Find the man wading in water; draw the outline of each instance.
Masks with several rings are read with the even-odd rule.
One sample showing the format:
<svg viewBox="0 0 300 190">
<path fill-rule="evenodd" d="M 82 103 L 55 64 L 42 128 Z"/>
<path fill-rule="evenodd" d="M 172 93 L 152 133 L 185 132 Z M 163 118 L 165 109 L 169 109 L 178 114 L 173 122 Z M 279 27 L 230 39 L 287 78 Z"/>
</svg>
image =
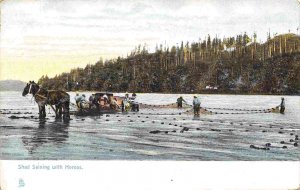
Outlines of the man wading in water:
<svg viewBox="0 0 300 190">
<path fill-rule="evenodd" d="M 200 103 L 199 97 L 198 99 L 195 95 L 193 101 L 194 115 L 196 116 L 200 116 L 200 107 L 201 101 Z"/>
<path fill-rule="evenodd" d="M 186 102 L 181 95 L 177 100 L 177 106 L 178 108 L 182 108 L 182 103 L 185 102 L 186 104 Z"/>
</svg>

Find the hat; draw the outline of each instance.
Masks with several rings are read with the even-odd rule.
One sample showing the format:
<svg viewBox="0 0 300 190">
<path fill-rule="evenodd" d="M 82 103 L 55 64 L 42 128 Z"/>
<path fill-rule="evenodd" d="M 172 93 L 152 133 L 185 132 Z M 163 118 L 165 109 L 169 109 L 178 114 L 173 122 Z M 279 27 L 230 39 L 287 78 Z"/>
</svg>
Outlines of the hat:
<svg viewBox="0 0 300 190">
<path fill-rule="evenodd" d="M 85 94 L 81 95 L 84 97 L 85 97 Z"/>
<path fill-rule="evenodd" d="M 194 96 L 194 98 L 197 98 L 197 96 Z"/>
</svg>

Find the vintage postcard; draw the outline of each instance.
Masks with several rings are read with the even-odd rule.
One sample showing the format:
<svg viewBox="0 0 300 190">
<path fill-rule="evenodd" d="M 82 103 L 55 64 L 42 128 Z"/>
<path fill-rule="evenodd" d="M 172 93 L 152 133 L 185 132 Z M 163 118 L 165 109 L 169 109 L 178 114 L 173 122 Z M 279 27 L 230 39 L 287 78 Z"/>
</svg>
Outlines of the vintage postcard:
<svg viewBox="0 0 300 190">
<path fill-rule="evenodd" d="M 0 190 L 23 189 L 84 189 L 88 183 L 91 189 L 198 189 L 299 189 L 300 155 L 299 143 L 300 121 L 300 0 L 99 0 L 1 0 L 0 9 L 0 181 Z M 53 183 L 45 185 L 49 180 Z"/>
</svg>

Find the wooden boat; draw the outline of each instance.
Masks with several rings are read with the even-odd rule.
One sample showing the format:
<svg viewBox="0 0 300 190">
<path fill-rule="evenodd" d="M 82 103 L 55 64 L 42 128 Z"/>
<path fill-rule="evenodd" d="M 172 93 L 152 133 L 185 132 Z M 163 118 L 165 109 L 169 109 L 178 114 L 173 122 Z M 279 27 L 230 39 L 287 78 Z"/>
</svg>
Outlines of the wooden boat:
<svg viewBox="0 0 300 190">
<path fill-rule="evenodd" d="M 82 109 L 78 108 L 77 109 L 76 111 L 70 111 L 70 114 L 80 116 L 87 116 L 91 115 L 91 116 L 104 114 L 113 113 L 117 113 L 121 111 L 121 105 L 124 98 L 125 97 L 116 96 L 112 95 L 114 94 L 110 92 L 96 92 L 95 95 L 96 102 L 98 103 L 98 106 L 89 102 L 83 102 L 82 104 L 83 108 Z M 116 100 L 117 106 L 114 106 L 110 104 L 110 100 L 112 99 Z M 103 99 L 105 94 L 108 98 L 107 100 Z"/>
</svg>

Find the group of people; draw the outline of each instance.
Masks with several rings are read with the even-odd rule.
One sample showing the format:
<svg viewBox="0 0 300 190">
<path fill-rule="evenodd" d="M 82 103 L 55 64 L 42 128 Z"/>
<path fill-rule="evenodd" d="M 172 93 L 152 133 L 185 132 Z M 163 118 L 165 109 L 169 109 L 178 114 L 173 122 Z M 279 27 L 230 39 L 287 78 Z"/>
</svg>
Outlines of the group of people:
<svg viewBox="0 0 300 190">
<path fill-rule="evenodd" d="M 123 100 L 121 105 L 122 111 L 122 112 L 127 111 L 131 110 L 130 109 L 130 107 L 132 111 L 139 111 L 139 103 L 137 101 L 137 96 L 134 92 L 130 98 L 128 93 L 126 93 L 125 96 L 124 100 Z"/>
<path fill-rule="evenodd" d="M 193 100 L 193 104 L 194 114 L 195 116 L 199 116 L 200 114 L 200 107 L 201 109 L 200 104 L 201 104 L 200 99 L 196 96 L 194 96 Z M 282 114 L 284 114 L 285 108 L 285 100 L 282 96 L 281 101 L 281 102 L 279 106 L 276 106 L 279 108 L 279 112 Z M 177 100 L 177 106 L 178 108 L 182 108 L 183 102 L 186 103 L 187 103 L 183 98 L 181 95 Z"/>
<path fill-rule="evenodd" d="M 195 116 L 199 116 L 200 114 L 200 103 L 201 105 L 200 99 L 196 96 L 194 96 L 193 99 L 193 106 L 194 114 Z M 186 103 L 187 103 L 183 98 L 181 95 L 177 100 L 177 106 L 178 108 L 182 108 L 183 102 Z"/>
<path fill-rule="evenodd" d="M 79 95 L 79 93 L 76 93 L 76 96 L 74 97 L 76 104 L 78 108 L 83 109 L 84 106 L 83 105 L 87 102 L 85 98 L 86 98 L 85 95 L 86 94 Z"/>
<path fill-rule="evenodd" d="M 89 98 L 87 102 L 85 94 L 79 95 L 79 93 L 77 93 L 74 99 L 75 99 L 76 104 L 78 108 L 82 109 L 84 108 L 84 104 L 88 104 L 90 110 L 94 105 L 98 111 L 100 109 L 101 101 L 101 97 L 96 97 L 95 93 L 94 95 L 93 93 Z M 120 108 L 118 104 L 117 105 L 117 101 L 114 97 L 110 97 L 110 99 L 105 93 L 102 97 L 103 99 L 104 105 L 109 105 L 112 109 L 116 109 Z"/>
<path fill-rule="evenodd" d="M 131 107 L 132 111 L 139 111 L 139 104 L 136 99 L 137 96 L 134 92 L 130 98 L 128 93 L 126 93 L 124 99 L 121 104 L 121 107 L 117 104 L 117 99 L 112 96 L 108 97 L 105 93 L 102 97 L 103 97 L 104 105 L 105 105 L 109 104 L 110 108 L 116 110 L 121 108 L 121 110 L 123 111 L 121 112 L 128 111 Z M 88 103 L 90 110 L 94 105 L 97 109 L 100 109 L 101 101 L 100 103 L 101 99 L 100 97 L 96 97 L 94 93 L 90 96 L 88 102 L 85 98 L 85 94 L 80 95 L 77 93 L 75 97 L 76 104 L 78 108 L 83 109 L 83 104 Z M 200 115 L 200 108 L 201 102 L 199 98 L 197 96 L 193 96 L 193 107 L 195 117 Z M 177 105 L 178 109 L 183 107 L 183 102 L 187 104 L 188 103 L 184 100 L 182 96 L 180 96 L 177 100 Z M 283 97 L 282 96 L 280 105 L 277 107 L 280 107 L 280 113 L 284 114 L 285 108 L 285 101 Z"/>
<path fill-rule="evenodd" d="M 93 94 L 89 97 L 88 101 L 87 102 L 85 94 L 81 94 L 77 93 L 74 99 L 78 108 L 81 109 L 85 108 L 84 104 L 88 104 L 90 110 L 91 109 L 95 106 L 99 111 L 101 105 L 105 105 L 103 106 L 109 105 L 110 108 L 115 110 L 122 109 L 122 111 L 128 111 L 131 107 L 132 111 L 139 111 L 139 103 L 138 103 L 136 98 L 137 96 L 134 92 L 130 98 L 128 93 L 126 93 L 124 99 L 121 104 L 121 106 L 119 106 L 116 98 L 112 96 L 107 96 L 107 94 L 104 94 L 104 95 L 100 97 Z M 103 101 L 103 104 L 101 104 L 101 101 Z"/>
</svg>

